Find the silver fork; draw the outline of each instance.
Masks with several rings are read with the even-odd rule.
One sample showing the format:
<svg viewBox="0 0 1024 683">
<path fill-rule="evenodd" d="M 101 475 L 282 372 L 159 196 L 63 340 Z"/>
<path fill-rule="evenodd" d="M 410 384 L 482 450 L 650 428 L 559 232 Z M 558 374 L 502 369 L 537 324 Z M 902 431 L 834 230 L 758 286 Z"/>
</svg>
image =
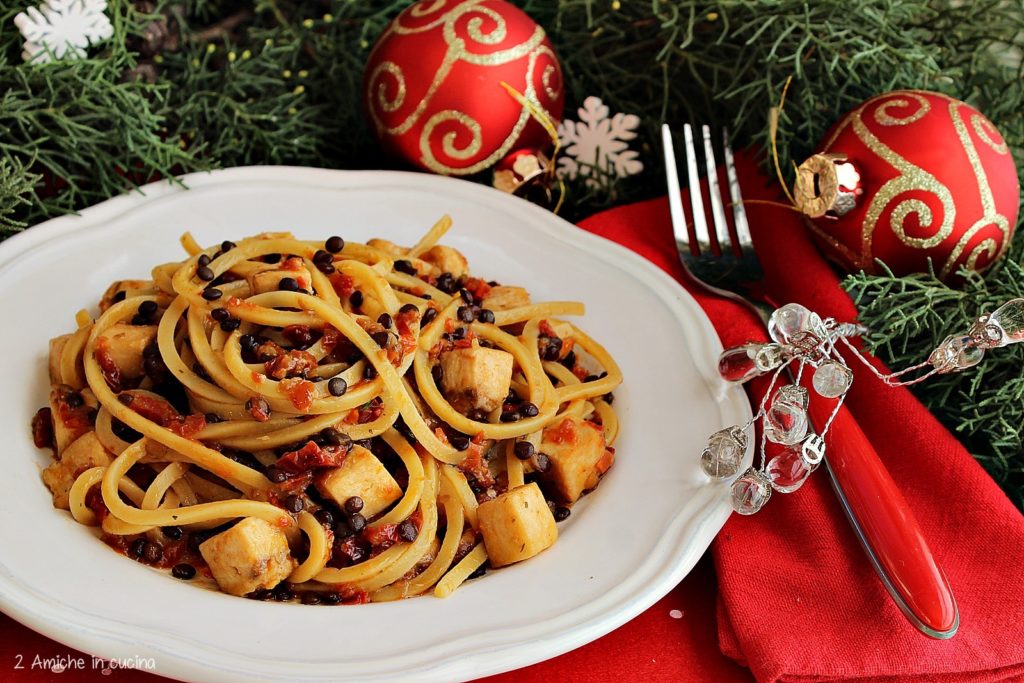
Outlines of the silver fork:
<svg viewBox="0 0 1024 683">
<path fill-rule="evenodd" d="M 892 598 L 910 622 L 923 633 L 934 638 L 951 638 L 959 626 L 959 615 L 950 587 L 927 545 L 915 517 L 871 445 L 845 408 L 841 406 L 826 437 L 827 448 L 826 467 L 841 505 L 873 567 Z M 670 212 L 681 263 L 695 285 L 707 293 L 734 301 L 754 313 L 766 327 L 772 308 L 766 300 L 754 301 L 750 285 L 763 276 L 752 240 L 727 132 L 723 132 L 722 144 L 728 190 L 726 201 L 718 180 L 719 170 L 710 126 L 701 126 L 708 197 L 715 232 L 711 232 L 707 221 L 698 170 L 698 157 L 692 125 L 683 126 L 692 221 L 689 227 L 686 222 L 670 126 L 662 124 Z M 821 402 L 811 401 L 811 418 L 823 424 L 831 408 L 821 408 Z M 734 231 L 730 231 L 724 203 L 731 205 Z M 815 404 L 825 413 L 815 413 Z"/>
</svg>

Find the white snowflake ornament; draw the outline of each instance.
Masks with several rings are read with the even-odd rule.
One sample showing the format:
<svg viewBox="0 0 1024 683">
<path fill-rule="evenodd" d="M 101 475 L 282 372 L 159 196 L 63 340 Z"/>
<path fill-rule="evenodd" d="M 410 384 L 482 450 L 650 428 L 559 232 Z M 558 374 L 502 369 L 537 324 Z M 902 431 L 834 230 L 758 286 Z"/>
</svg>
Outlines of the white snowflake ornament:
<svg viewBox="0 0 1024 683">
<path fill-rule="evenodd" d="M 580 177 L 586 178 L 586 183 L 592 187 L 599 187 L 612 178 L 620 178 L 641 173 L 644 164 L 638 159 L 638 152 L 629 148 L 629 141 L 636 138 L 640 120 L 637 115 L 617 113 L 609 118 L 610 110 L 599 97 L 591 96 L 585 99 L 582 107 L 578 109 L 579 121 L 564 120 L 559 126 L 558 131 L 560 142 L 564 149 L 558 160 L 558 175 L 571 180 Z"/>
<path fill-rule="evenodd" d="M 106 0 L 46 0 L 37 7 L 31 7 L 15 16 L 14 22 L 25 39 L 22 56 L 25 61 L 38 63 L 65 58 L 78 59 L 86 56 L 86 48 L 110 38 L 113 34 L 113 27 L 105 12 L 107 5 Z"/>
</svg>

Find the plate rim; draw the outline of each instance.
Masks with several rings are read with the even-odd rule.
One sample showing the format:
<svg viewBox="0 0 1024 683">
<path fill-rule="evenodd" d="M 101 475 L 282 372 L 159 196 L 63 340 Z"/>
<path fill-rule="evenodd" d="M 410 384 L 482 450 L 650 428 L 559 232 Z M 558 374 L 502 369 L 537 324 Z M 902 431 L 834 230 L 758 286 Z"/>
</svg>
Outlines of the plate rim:
<svg viewBox="0 0 1024 683">
<path fill-rule="evenodd" d="M 353 171 L 287 166 L 250 166 L 188 174 L 173 181 L 160 180 L 85 209 L 78 214 L 55 217 L 0 242 L 0 278 L 17 257 L 43 249 L 54 239 L 124 217 L 134 209 L 166 197 L 187 196 L 189 189 L 267 182 L 321 190 L 336 189 L 410 188 L 436 190 L 457 201 L 463 196 L 491 206 L 504 203 L 515 211 L 533 214 L 531 224 L 599 259 L 613 255 L 627 274 L 640 280 L 671 312 L 680 323 L 696 367 L 718 409 L 721 421 L 741 425 L 750 417 L 751 408 L 742 389 L 724 384 L 713 370 L 722 345 L 708 317 L 690 293 L 658 267 L 626 247 L 579 228 L 540 207 L 492 188 L 459 179 L 400 171 Z M 408 669 L 382 671 L 374 680 L 392 680 L 413 675 L 419 680 L 444 680 L 484 676 L 522 667 L 560 655 L 590 642 L 621 626 L 655 603 L 687 575 L 731 514 L 723 484 L 709 484 L 681 508 L 650 556 L 629 576 L 634 580 L 644 567 L 651 579 L 622 597 L 614 606 L 565 630 L 516 644 L 514 629 L 495 629 L 486 633 L 507 636 L 460 655 L 442 654 L 439 662 L 421 658 Z M 343 658 L 326 662 L 307 662 L 301 671 L 267 671 L 268 660 L 258 660 L 254 668 L 222 668 L 208 659 L 179 657 L 144 638 L 159 631 L 146 630 L 141 642 L 122 643 L 110 639 L 112 634 L 92 633 L 100 618 L 83 614 L 70 621 L 62 608 L 34 595 L 0 563 L 0 609 L 24 625 L 66 645 L 105 658 L 132 656 L 145 647 L 159 662 L 158 674 L 188 680 L 207 680 L 212 673 L 222 680 L 324 680 L 337 679 Z M 705 515 L 683 524 L 683 512 L 693 507 L 709 509 Z M 557 621 L 551 617 L 536 624 L 534 630 Z M 443 648 L 436 646 L 418 652 L 432 653 Z M 580 611 L 578 606 L 558 618 Z M 228 652 L 220 658 L 233 662 Z"/>
</svg>

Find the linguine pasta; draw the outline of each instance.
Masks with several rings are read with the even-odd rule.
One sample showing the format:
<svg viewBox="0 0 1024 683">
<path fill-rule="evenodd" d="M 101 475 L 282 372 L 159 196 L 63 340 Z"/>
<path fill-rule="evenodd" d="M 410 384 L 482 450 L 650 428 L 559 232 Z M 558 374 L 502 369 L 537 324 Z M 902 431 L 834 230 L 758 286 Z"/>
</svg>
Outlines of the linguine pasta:
<svg viewBox="0 0 1024 683">
<path fill-rule="evenodd" d="M 79 312 L 75 331 L 50 342 L 50 401 L 32 423 L 36 444 L 54 448 L 55 461 L 42 475 L 58 506 L 84 525 L 98 526 L 106 542 L 141 562 L 170 569 L 176 578 L 208 577 L 224 592 L 252 597 L 328 604 L 391 600 L 432 592 L 443 597 L 486 569 L 525 560 L 552 545 L 572 503 L 595 486 L 613 463 L 618 424 L 610 393 L 623 379 L 615 362 L 600 344 L 564 318 L 584 314 L 577 302 L 533 303 L 526 290 L 474 278 L 462 253 L 437 243 L 451 224 L 445 216 L 411 249 L 385 242 L 304 241 L 280 232 L 204 248 L 184 234 L 185 261 L 156 265 L 149 280 L 115 282 L 103 297 L 98 318 Z"/>
</svg>

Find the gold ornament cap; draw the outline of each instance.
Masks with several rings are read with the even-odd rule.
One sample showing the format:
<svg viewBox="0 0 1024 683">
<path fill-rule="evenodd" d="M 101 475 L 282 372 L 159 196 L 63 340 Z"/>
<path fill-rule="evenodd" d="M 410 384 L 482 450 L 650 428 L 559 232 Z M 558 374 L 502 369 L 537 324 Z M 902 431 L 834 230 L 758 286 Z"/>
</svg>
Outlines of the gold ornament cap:
<svg viewBox="0 0 1024 683">
<path fill-rule="evenodd" d="M 824 216 L 841 217 L 856 207 L 858 198 L 862 192 L 859 173 L 854 165 L 846 161 L 846 156 L 841 154 L 825 153 L 812 155 L 798 167 L 793 196 L 798 209 L 810 218 L 818 218 Z"/>
</svg>

